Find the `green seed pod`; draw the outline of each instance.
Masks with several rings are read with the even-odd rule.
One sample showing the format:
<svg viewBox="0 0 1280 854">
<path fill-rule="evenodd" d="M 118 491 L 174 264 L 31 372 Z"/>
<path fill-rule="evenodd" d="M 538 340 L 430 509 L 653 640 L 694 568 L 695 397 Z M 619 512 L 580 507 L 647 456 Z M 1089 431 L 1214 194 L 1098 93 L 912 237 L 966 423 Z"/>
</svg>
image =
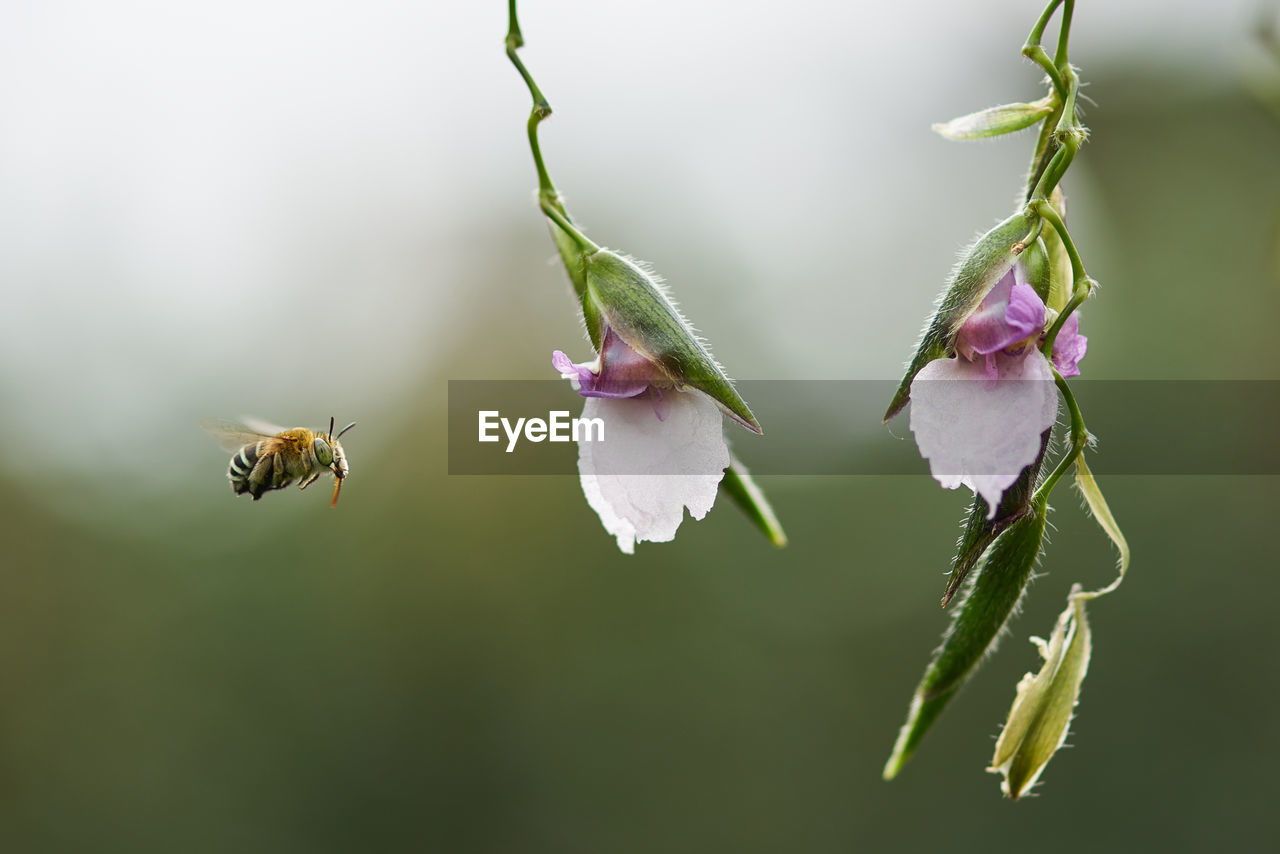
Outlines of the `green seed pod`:
<svg viewBox="0 0 1280 854">
<path fill-rule="evenodd" d="M 1033 786 L 1048 763 L 1065 741 L 1091 655 L 1091 639 L 1083 598 L 1075 598 L 1081 587 L 1075 585 L 1067 608 L 1059 617 L 1049 641 L 1033 638 L 1045 662 L 1037 674 L 1027 673 L 1018 684 L 1016 696 L 996 746 L 989 772 L 1003 774 L 1002 789 L 1006 795 L 1016 800 Z"/>
<path fill-rule="evenodd" d="M 908 714 L 883 773 L 885 779 L 893 779 L 912 755 L 933 722 L 975 670 L 985 654 L 991 649 L 1025 589 L 1041 550 L 1047 513 L 1045 500 L 1031 501 L 1028 513 L 1012 523 L 998 536 L 984 554 L 975 569 L 964 599 L 957 608 L 951 624 L 915 692 Z"/>
</svg>

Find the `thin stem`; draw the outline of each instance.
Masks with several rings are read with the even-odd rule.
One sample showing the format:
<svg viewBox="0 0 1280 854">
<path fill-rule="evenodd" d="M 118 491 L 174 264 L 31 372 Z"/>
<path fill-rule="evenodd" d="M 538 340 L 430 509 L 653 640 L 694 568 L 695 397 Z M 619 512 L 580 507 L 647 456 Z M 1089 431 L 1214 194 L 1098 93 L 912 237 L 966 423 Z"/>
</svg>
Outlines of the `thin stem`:
<svg viewBox="0 0 1280 854">
<path fill-rule="evenodd" d="M 1060 32 L 1053 63 L 1060 69 L 1064 71 L 1069 68 L 1068 53 L 1068 45 L 1070 28 L 1074 9 L 1074 0 L 1065 0 L 1063 7 Z"/>
<path fill-rule="evenodd" d="M 1029 208 L 1050 224 L 1058 235 L 1069 258 L 1072 267 L 1073 281 L 1072 296 L 1048 331 L 1040 348 L 1042 353 L 1051 360 L 1054 343 L 1058 334 L 1068 318 L 1091 294 L 1094 282 L 1087 276 L 1077 249 L 1061 217 L 1051 203 L 1044 199 L 1038 199 L 1030 204 Z"/>
<path fill-rule="evenodd" d="M 1029 202 L 1053 155 L 1056 154 L 1057 146 L 1054 130 L 1061 113 L 1061 102 L 1056 93 L 1050 93 L 1056 103 L 1053 110 L 1045 119 L 1038 134 L 1036 145 L 1028 172 L 1024 201 Z"/>
<path fill-rule="evenodd" d="M 1062 242 L 1070 260 L 1073 276 L 1073 287 L 1083 280 L 1087 278 L 1082 261 L 1062 218 L 1047 197 L 1038 196 L 1027 206 L 1030 210 L 1047 221 L 1054 228 Z"/>
<path fill-rule="evenodd" d="M 1063 0 L 1051 0 L 1045 9 L 1031 31 L 1022 50 L 1023 55 L 1041 67 L 1048 76 L 1059 96 L 1065 98 L 1067 93 L 1067 88 L 1060 69 L 1060 64 L 1055 63 L 1041 45 L 1044 31 L 1051 17 Z M 1065 56 L 1065 50 L 1060 37 L 1058 51 Z"/>
<path fill-rule="evenodd" d="M 540 196 L 558 200 L 558 195 L 546 169 L 541 152 L 537 134 L 540 122 L 552 114 L 552 108 L 517 55 L 517 49 L 525 44 L 517 21 L 516 0 L 509 0 L 509 29 L 505 42 L 507 55 L 526 83 L 533 100 L 533 106 L 527 125 L 530 146 L 538 175 Z"/>
<path fill-rule="evenodd" d="M 600 247 L 593 242 L 578 230 L 563 212 L 557 200 L 540 197 L 540 206 L 545 215 L 550 219 L 575 241 L 582 250 L 589 254 L 599 251 Z"/>
<path fill-rule="evenodd" d="M 1040 174 L 1028 197 L 1029 201 L 1049 198 L 1069 167 L 1083 140 L 1083 131 L 1077 127 L 1070 127 L 1064 131 L 1053 130 L 1051 138 L 1058 143 L 1058 147 Z M 1067 115 L 1064 109 L 1063 116 Z"/>
<path fill-rule="evenodd" d="M 1063 108 L 1055 129 L 1057 133 L 1063 137 L 1078 135 L 1083 132 L 1076 113 L 1076 106 L 1079 87 L 1079 79 L 1074 69 L 1068 64 L 1062 71 L 1063 77 L 1067 87 Z"/>
<path fill-rule="evenodd" d="M 1026 247 L 1035 242 L 1040 236 L 1043 230 L 1043 226 L 1044 222 L 1042 218 L 1037 218 L 1030 231 L 1019 241 L 1013 247 L 1015 254 L 1019 254 L 1026 249 Z"/>
<path fill-rule="evenodd" d="M 1045 335 L 1040 350 L 1047 358 L 1051 359 L 1056 338 L 1067 320 L 1076 309 L 1092 294 L 1093 280 L 1087 277 L 1078 282 L 1071 298 L 1060 313 Z"/>
<path fill-rule="evenodd" d="M 1051 366 L 1055 383 L 1066 401 L 1071 416 L 1071 447 L 1051 473 L 1036 491 L 1033 500 L 1047 500 L 1056 484 L 1083 451 L 1088 442 L 1088 433 L 1078 405 L 1069 386 L 1059 372 Z"/>
</svg>

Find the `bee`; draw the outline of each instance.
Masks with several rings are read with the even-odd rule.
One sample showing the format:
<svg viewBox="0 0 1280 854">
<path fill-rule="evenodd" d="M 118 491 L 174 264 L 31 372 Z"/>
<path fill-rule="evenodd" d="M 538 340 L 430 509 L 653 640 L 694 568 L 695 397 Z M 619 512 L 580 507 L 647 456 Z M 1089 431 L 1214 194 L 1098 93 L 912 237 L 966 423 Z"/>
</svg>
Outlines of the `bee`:
<svg viewBox="0 0 1280 854">
<path fill-rule="evenodd" d="M 315 432 L 306 428 L 286 429 L 247 418 L 244 423 L 212 419 L 201 420 L 201 426 L 219 442 L 223 449 L 233 453 L 227 475 L 236 496 L 249 493 L 256 502 L 265 492 L 285 488 L 301 477 L 300 489 L 304 489 L 316 480 L 328 469 L 336 479 L 330 507 L 336 507 L 342 481 L 350 472 L 339 438 L 356 425 L 354 421 L 335 435 L 332 417 L 328 433 Z"/>
</svg>

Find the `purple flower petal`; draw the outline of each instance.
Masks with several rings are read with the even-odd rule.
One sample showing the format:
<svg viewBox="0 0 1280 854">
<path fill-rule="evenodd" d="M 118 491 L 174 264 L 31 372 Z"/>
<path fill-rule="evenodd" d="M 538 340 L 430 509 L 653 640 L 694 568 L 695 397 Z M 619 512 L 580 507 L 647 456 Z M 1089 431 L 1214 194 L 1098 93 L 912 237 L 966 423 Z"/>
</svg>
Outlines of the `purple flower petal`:
<svg viewBox="0 0 1280 854">
<path fill-rule="evenodd" d="M 1063 377 L 1071 377 L 1081 375 L 1077 364 L 1086 355 L 1088 338 L 1079 334 L 1079 313 L 1073 313 L 1064 323 L 1055 340 L 1052 357 L 1054 365 Z"/>
<path fill-rule="evenodd" d="M 1011 269 L 992 289 L 960 328 L 957 340 L 957 349 L 966 358 L 972 360 L 975 355 L 987 355 L 1001 351 L 1039 331 L 1043 327 L 1045 307 L 1033 288 L 1016 280 L 1015 270 Z"/>
<path fill-rule="evenodd" d="M 631 398 L 643 394 L 652 384 L 664 378 L 660 370 L 651 362 L 624 342 L 611 327 L 605 330 L 602 355 L 593 363 L 574 364 L 562 351 L 553 351 L 552 364 L 563 377 L 573 382 L 575 390 L 584 397 L 617 398 Z"/>
<path fill-rule="evenodd" d="M 584 388 L 593 386 L 595 382 L 595 375 L 590 366 L 586 364 L 578 365 L 574 364 L 566 354 L 556 349 L 552 356 L 552 365 L 560 373 L 563 378 L 570 379 L 576 392 Z"/>
<path fill-rule="evenodd" d="M 1010 298 L 1006 308 L 1005 319 L 1011 330 L 1019 334 L 1021 340 L 1043 329 L 1045 320 L 1045 305 L 1031 285 L 1019 283 L 1015 285 L 1011 292 Z"/>
</svg>

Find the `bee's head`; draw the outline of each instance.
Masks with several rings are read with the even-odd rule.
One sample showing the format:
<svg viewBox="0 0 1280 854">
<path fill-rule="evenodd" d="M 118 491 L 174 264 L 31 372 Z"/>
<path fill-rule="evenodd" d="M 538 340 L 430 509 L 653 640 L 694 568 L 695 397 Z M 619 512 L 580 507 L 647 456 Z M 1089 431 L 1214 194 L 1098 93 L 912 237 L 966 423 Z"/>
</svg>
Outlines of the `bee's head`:
<svg viewBox="0 0 1280 854">
<path fill-rule="evenodd" d="M 334 430 L 334 419 L 331 418 L 330 431 L 325 434 L 317 434 L 314 443 L 314 449 L 318 463 L 330 469 L 338 480 L 345 478 L 350 471 L 339 438 L 354 426 L 354 422 L 335 435 Z"/>
</svg>

